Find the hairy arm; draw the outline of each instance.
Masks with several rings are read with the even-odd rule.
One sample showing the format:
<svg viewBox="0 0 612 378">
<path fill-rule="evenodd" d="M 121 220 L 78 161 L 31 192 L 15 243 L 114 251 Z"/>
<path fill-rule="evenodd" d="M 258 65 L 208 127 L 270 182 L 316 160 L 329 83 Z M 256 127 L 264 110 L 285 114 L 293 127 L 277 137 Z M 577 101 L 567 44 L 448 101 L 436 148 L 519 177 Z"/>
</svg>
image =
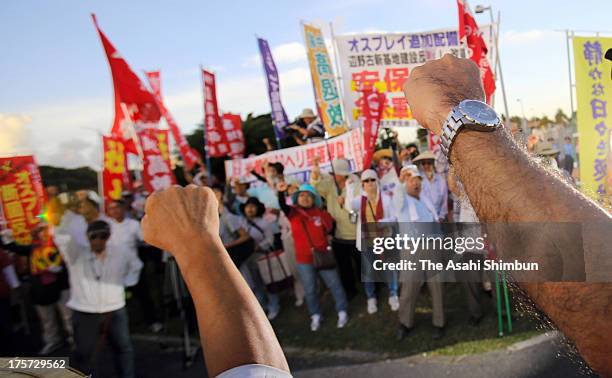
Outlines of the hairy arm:
<svg viewBox="0 0 612 378">
<path fill-rule="evenodd" d="M 219 236 L 219 222 L 217 201 L 209 188 L 190 186 L 185 188 L 173 187 L 153 194 L 147 200 L 143 225 L 145 240 L 151 244 L 168 251 L 174 255 L 194 301 L 206 364 L 209 376 L 216 376 L 225 371 L 245 364 L 263 364 L 288 372 L 289 368 L 280 345 L 268 320 L 260 305 L 226 251 Z"/>
<path fill-rule="evenodd" d="M 610 215 L 586 197 L 540 166 L 515 144 L 507 131 L 503 128 L 491 133 L 462 130 L 456 138 L 451 151 L 450 160 L 481 222 L 485 223 L 538 222 L 563 230 L 562 222 L 567 222 L 571 231 L 576 231 L 571 225 L 578 225 L 578 231 L 553 235 L 549 232 L 539 233 L 529 227 L 520 227 L 526 253 L 551 267 L 553 261 L 562 264 L 564 277 L 579 277 L 596 280 L 602 277 L 600 273 L 610 270 L 612 236 Z M 599 373 L 612 374 L 612 345 L 609 341 L 612 330 L 612 322 L 608 321 L 612 313 L 612 284 L 579 282 L 520 283 L 533 301 L 576 345 L 583 358 Z M 448 56 L 414 69 L 404 88 L 407 100 L 419 122 L 437 134 L 452 107 L 465 99 L 483 100 L 483 93 L 478 68 L 472 62 Z M 498 246 L 501 251 L 517 241 L 502 237 Z"/>
</svg>

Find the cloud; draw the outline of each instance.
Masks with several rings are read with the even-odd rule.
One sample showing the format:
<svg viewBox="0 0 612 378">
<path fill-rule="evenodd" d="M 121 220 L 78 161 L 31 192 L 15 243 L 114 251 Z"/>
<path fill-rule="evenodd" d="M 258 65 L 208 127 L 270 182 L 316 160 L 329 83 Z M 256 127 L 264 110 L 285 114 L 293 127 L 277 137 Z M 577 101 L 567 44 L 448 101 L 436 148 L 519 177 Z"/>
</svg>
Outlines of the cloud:
<svg viewBox="0 0 612 378">
<path fill-rule="evenodd" d="M 87 165 L 97 169 L 101 166 L 101 152 L 97 149 L 100 147 L 91 148 L 95 146 L 90 142 L 88 140 L 72 138 L 70 139 L 61 141 L 54 150 L 46 153 L 45 152 L 41 153 L 41 159 L 46 164 L 68 168 L 75 168 Z"/>
<path fill-rule="evenodd" d="M 30 123 L 31 119 L 29 116 L 4 114 L 0 113 L 0 135 L 2 136 L 0 139 L 0 154 L 5 155 L 10 155 L 27 153 L 31 153 L 31 134 L 26 125 Z"/>
</svg>

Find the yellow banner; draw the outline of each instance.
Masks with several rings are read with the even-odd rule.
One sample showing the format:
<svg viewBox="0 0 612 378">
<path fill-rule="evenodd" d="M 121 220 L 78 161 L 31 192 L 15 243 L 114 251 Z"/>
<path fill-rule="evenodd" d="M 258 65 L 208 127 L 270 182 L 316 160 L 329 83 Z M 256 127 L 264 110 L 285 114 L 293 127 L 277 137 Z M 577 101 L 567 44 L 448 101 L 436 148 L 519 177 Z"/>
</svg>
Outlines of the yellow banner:
<svg viewBox="0 0 612 378">
<path fill-rule="evenodd" d="M 331 61 L 329 57 L 323 36 L 321 30 L 315 27 L 304 24 L 304 33 L 309 63 L 319 115 L 327 132 L 331 136 L 335 136 L 346 132 L 347 128 L 342 116 L 339 94 L 332 68 Z"/>
<path fill-rule="evenodd" d="M 575 67 L 577 103 L 577 123 L 579 135 L 579 147 L 580 177 L 583 191 L 594 196 L 600 197 L 611 193 L 612 167 L 612 157 L 610 153 L 610 142 L 612 126 L 612 83 L 611 76 L 612 63 L 604 58 L 605 52 L 612 47 L 612 38 L 592 37 L 574 37 L 573 44 Z"/>
</svg>

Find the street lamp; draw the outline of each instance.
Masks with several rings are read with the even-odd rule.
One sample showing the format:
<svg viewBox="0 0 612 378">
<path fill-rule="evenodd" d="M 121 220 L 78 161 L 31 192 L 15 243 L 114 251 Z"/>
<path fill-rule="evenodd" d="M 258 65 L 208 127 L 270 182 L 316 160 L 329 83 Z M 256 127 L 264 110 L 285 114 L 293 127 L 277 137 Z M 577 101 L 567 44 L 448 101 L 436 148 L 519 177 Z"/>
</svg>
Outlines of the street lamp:
<svg viewBox="0 0 612 378">
<path fill-rule="evenodd" d="M 499 27 L 500 15 L 498 11 L 498 19 L 496 24 L 493 14 L 492 7 L 490 6 L 477 5 L 475 8 L 475 11 L 478 15 L 483 13 L 488 9 L 490 17 L 491 27 L 493 31 L 493 36 L 495 47 L 495 73 L 496 75 L 499 68 L 499 75 L 504 105 L 505 114 L 507 122 L 509 122 L 509 114 L 506 94 L 501 65 L 499 57 L 499 52 L 498 35 L 497 28 L 493 25 L 497 24 L 497 27 Z"/>
</svg>

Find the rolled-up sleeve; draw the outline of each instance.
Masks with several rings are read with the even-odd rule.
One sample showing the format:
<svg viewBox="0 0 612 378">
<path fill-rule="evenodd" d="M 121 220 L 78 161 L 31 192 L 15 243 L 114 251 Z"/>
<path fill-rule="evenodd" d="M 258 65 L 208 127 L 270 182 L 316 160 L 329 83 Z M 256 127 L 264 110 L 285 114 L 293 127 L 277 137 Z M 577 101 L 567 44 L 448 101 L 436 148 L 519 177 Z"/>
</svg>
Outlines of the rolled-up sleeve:
<svg viewBox="0 0 612 378">
<path fill-rule="evenodd" d="M 217 378 L 290 378 L 293 376 L 288 372 L 284 371 L 270 366 L 258 364 L 249 364 L 236 367 L 226 371 L 218 375 Z"/>
</svg>

